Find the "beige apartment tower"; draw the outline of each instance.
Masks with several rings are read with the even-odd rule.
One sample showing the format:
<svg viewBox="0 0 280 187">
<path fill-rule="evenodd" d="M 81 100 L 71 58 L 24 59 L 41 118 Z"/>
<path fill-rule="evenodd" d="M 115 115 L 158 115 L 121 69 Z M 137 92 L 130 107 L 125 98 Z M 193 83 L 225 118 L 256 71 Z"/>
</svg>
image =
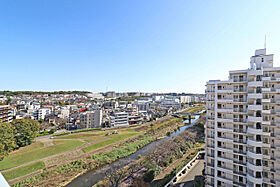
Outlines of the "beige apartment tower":
<svg viewBox="0 0 280 187">
<path fill-rule="evenodd" d="M 206 101 L 207 111 L 205 136 L 206 142 L 206 166 L 205 170 L 206 174 L 206 186 L 238 187 L 242 186 L 255 187 L 279 187 L 280 185 L 280 67 L 273 67 L 273 54 L 266 55 L 266 49 L 260 49 L 255 51 L 255 55 L 250 58 L 250 69 L 231 71 L 229 73 L 229 80 L 224 81 L 216 80 L 211 80 L 207 82 L 206 95 Z"/>
</svg>

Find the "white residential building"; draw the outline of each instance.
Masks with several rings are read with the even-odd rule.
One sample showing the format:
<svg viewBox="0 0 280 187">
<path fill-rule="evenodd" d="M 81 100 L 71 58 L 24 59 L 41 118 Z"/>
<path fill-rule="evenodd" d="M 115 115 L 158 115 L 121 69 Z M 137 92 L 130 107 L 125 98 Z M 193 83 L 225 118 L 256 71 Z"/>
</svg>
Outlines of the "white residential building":
<svg viewBox="0 0 280 187">
<path fill-rule="evenodd" d="M 258 49 L 250 60 L 250 69 L 231 71 L 229 73 L 229 80 L 223 81 L 216 80 L 207 82 L 206 97 L 207 117 L 205 135 L 206 133 L 206 154 L 205 158 L 206 164 L 206 186 L 214 186 L 237 187 L 241 186 L 254 187 L 260 187 L 264 186 L 271 187 L 275 187 L 280 186 L 280 161 L 280 77 L 280 67 L 273 67 L 273 54 L 266 55 L 266 49 Z"/>
<path fill-rule="evenodd" d="M 129 125 L 128 120 L 128 113 L 126 112 L 117 112 L 119 113 L 115 113 L 115 115 L 110 116 L 110 125 L 111 127 L 115 127 L 128 126 Z"/>
<path fill-rule="evenodd" d="M 50 114 L 51 114 L 51 109 L 49 108 L 40 108 L 36 110 L 35 110 L 33 114 L 34 119 L 36 120 L 45 119 L 46 116 Z"/>
<path fill-rule="evenodd" d="M 139 112 L 142 113 L 143 112 L 147 112 L 150 108 L 150 101 L 146 100 L 135 100 L 134 103 L 137 107 Z"/>
<path fill-rule="evenodd" d="M 102 117 L 103 113 L 102 110 L 96 110 L 94 111 L 88 111 L 80 114 L 80 118 L 81 126 L 87 128 L 100 128 L 102 124 Z"/>
</svg>

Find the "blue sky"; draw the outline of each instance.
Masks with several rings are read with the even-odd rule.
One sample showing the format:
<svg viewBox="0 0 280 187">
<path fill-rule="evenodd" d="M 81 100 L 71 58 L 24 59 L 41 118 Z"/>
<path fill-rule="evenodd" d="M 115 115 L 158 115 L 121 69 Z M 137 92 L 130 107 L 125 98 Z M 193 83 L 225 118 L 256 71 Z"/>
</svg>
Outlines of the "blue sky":
<svg viewBox="0 0 280 187">
<path fill-rule="evenodd" d="M 10 0 L 12 1 L 0 1 L 0 90 L 38 90 L 42 91 L 63 90 L 87 90 L 96 92 L 110 90 L 121 91 L 172 92 L 185 92 L 204 93 L 206 81 L 210 79 L 227 79 L 229 70 L 249 68 L 249 57 L 254 54 L 254 50 L 264 46 L 264 36 L 267 35 L 267 52 L 275 54 L 274 66 L 280 66 L 280 56 L 280 1 L 263 1 L 251 0 L 230 1 L 170 0 L 143 0 L 139 1 L 123 0 L 90 0 L 86 1 L 70 0 Z"/>
</svg>

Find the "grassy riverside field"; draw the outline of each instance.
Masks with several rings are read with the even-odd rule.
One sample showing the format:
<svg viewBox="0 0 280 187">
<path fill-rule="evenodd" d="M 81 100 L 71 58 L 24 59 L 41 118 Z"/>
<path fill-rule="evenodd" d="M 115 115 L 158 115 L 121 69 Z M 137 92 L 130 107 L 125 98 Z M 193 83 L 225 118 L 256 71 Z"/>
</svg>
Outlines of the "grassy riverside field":
<svg viewBox="0 0 280 187">
<path fill-rule="evenodd" d="M 157 139 L 166 136 L 166 132 L 172 132 L 179 127 L 183 125 L 183 120 L 178 118 L 168 117 L 151 123 L 124 128 L 116 129 L 96 130 L 82 132 L 72 133 L 54 137 L 54 139 L 50 139 L 48 136 L 40 138 L 30 145 L 19 149 L 9 154 L 4 160 L 0 161 L 0 170 L 8 181 L 10 185 L 20 182 L 20 186 L 58 186 L 72 180 L 76 176 L 81 174 L 89 170 L 95 169 L 107 163 L 99 160 L 103 154 L 110 153 L 107 160 L 111 162 L 120 157 L 116 156 L 117 155 L 128 156 L 143 146 Z M 117 129 L 118 134 L 114 134 L 106 136 L 107 133 L 111 133 Z"/>
<path fill-rule="evenodd" d="M 2 173 L 6 180 L 10 180 L 18 177 L 23 176 L 28 174 L 45 168 L 45 166 L 44 162 L 40 161 L 39 162 L 35 162 L 35 163 L 24 166 L 7 171 Z"/>
<path fill-rule="evenodd" d="M 44 147 L 44 144 L 40 142 L 37 142 L 13 152 L 10 155 L 0 162 L 0 170 L 11 168 L 16 166 L 20 166 L 22 164 L 40 159 L 57 154 L 73 149 L 82 145 L 84 143 L 78 140 L 54 140 L 52 146 L 50 146 Z"/>
</svg>

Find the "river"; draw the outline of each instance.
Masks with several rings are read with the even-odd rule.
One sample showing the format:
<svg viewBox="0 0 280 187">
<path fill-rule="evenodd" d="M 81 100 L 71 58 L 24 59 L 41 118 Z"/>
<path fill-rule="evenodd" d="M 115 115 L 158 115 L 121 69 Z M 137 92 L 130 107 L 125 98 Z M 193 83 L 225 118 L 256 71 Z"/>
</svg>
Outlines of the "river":
<svg viewBox="0 0 280 187">
<path fill-rule="evenodd" d="M 68 187 L 75 187 L 80 186 L 87 187 L 91 187 L 97 183 L 105 177 L 105 172 L 111 170 L 111 169 L 116 170 L 121 168 L 135 161 L 140 157 L 138 156 L 143 156 L 145 155 L 157 144 L 162 141 L 170 138 L 177 135 L 185 130 L 190 127 L 194 125 L 197 120 L 198 120 L 199 116 L 195 116 L 195 119 L 191 119 L 191 123 L 190 124 L 188 119 L 183 122 L 187 125 L 181 127 L 181 128 L 171 134 L 171 135 L 159 140 L 153 142 L 147 145 L 140 149 L 136 152 L 124 158 L 122 158 L 110 164 L 104 166 L 95 170 L 90 171 L 78 177 L 66 186 Z M 203 111 L 199 112 L 203 114 Z"/>
</svg>

